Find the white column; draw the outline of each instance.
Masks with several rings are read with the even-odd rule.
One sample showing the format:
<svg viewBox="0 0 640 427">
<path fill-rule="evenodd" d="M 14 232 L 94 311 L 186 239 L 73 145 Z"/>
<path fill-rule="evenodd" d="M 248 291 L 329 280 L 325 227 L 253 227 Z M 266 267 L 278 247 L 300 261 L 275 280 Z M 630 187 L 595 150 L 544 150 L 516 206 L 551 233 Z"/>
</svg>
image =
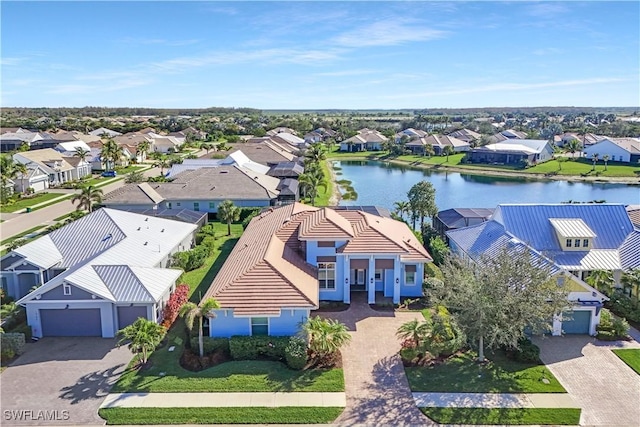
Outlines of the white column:
<svg viewBox="0 0 640 427">
<path fill-rule="evenodd" d="M 393 304 L 400 304 L 400 291 L 401 269 L 401 265 L 399 256 L 398 255 L 394 261 L 394 278 Z"/>
<path fill-rule="evenodd" d="M 372 254 L 369 259 L 369 264 L 367 281 L 368 291 L 368 304 L 375 304 L 375 260 Z"/>
<path fill-rule="evenodd" d="M 558 314 L 560 315 L 554 315 L 553 319 L 552 332 L 552 336 L 561 336 L 562 334 L 562 314 Z"/>
<path fill-rule="evenodd" d="M 342 280 L 344 285 L 343 296 L 343 303 L 350 304 L 350 260 L 348 255 L 343 256 L 343 275 Z"/>
</svg>

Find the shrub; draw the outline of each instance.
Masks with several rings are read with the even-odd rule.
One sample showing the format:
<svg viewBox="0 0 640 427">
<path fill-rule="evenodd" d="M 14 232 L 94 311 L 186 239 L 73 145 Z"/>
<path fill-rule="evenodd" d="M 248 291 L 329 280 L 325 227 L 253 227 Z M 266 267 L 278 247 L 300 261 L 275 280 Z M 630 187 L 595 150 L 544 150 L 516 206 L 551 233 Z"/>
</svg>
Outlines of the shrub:
<svg viewBox="0 0 640 427">
<path fill-rule="evenodd" d="M 170 297 L 164 309 L 163 316 L 162 326 L 168 329 L 174 322 L 178 315 L 181 307 L 188 301 L 190 289 L 188 285 L 184 284 L 179 284 L 170 296 Z"/>
<path fill-rule="evenodd" d="M 428 322 L 428 331 L 427 335 L 421 344 L 432 356 L 437 357 L 442 355 L 447 356 L 452 354 L 464 346 L 466 339 L 464 334 L 446 308 L 442 306 L 438 306 L 436 311 Z"/>
<path fill-rule="evenodd" d="M 256 209 L 252 212 L 251 212 L 243 218 L 243 214 L 245 211 L 245 209 L 242 209 L 240 218 L 242 222 L 241 222 L 243 229 L 246 229 L 250 221 L 260 213 L 260 209 Z"/>
<path fill-rule="evenodd" d="M 262 208 L 258 207 L 250 207 L 246 208 L 241 208 L 239 220 L 243 221 L 248 218 L 252 218 L 257 215 L 262 211 Z"/>
<path fill-rule="evenodd" d="M 228 338 L 203 337 L 203 342 L 204 354 L 207 355 L 220 351 L 228 355 L 230 351 L 230 346 Z M 192 337 L 190 341 L 191 348 L 195 349 L 199 348 L 198 337 Z"/>
<path fill-rule="evenodd" d="M 283 360 L 285 356 L 285 349 L 289 341 L 289 337 L 253 336 L 234 336 L 229 339 L 230 354 L 233 360 L 254 360 L 265 359 L 277 361 Z"/>
<path fill-rule="evenodd" d="M 540 350 L 538 346 L 532 343 L 529 339 L 525 337 L 519 340 L 517 348 L 508 348 L 505 350 L 508 357 L 512 359 L 520 362 L 531 363 L 538 363 L 539 361 Z"/>
<path fill-rule="evenodd" d="M 0 336 L 0 344 L 2 349 L 3 355 L 7 353 L 6 357 L 10 358 L 16 355 L 20 355 L 24 353 L 25 349 L 25 333 L 2 333 Z M 8 353 L 12 353 L 10 357 Z"/>
<path fill-rule="evenodd" d="M 430 238 L 428 246 L 428 249 L 433 258 L 434 263 L 439 266 L 443 264 L 450 251 L 446 243 L 439 236 L 435 236 Z"/>
<path fill-rule="evenodd" d="M 435 278 L 441 280 L 443 279 L 443 275 L 442 272 L 438 266 L 433 263 L 428 263 L 424 265 L 424 270 L 426 278 L 427 277 Z"/>
<path fill-rule="evenodd" d="M 626 338 L 629 330 L 629 324 L 625 319 L 613 316 L 610 311 L 606 309 L 602 309 L 600 316 L 600 323 L 596 328 L 597 334 L 597 338 L 603 340 L 616 340 Z"/>
<path fill-rule="evenodd" d="M 301 370 L 306 366 L 307 362 L 307 344 L 305 340 L 299 337 L 291 337 L 285 349 L 285 359 L 288 366 L 292 369 L 297 370 Z"/>
<path fill-rule="evenodd" d="M 191 250 L 180 252 L 173 254 L 171 260 L 171 266 L 178 267 L 186 271 L 190 271 L 198 268 L 202 266 L 207 258 L 211 253 L 212 248 L 208 245 L 200 245 Z"/>
<path fill-rule="evenodd" d="M 607 306 L 612 312 L 621 317 L 623 317 L 634 322 L 640 322 L 640 304 L 630 297 L 626 295 L 620 290 L 616 290 L 612 295 L 610 300 L 607 304 Z"/>
</svg>

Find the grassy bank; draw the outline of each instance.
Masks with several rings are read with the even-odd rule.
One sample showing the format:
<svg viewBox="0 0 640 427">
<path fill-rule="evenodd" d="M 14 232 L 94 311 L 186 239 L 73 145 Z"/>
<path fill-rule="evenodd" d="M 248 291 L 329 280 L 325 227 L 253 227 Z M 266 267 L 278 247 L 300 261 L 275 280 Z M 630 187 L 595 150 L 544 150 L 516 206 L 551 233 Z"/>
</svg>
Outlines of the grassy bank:
<svg viewBox="0 0 640 427">
<path fill-rule="evenodd" d="M 340 415 L 344 408 L 328 407 L 263 407 L 235 408 L 105 408 L 99 410 L 99 415 L 106 420 L 108 425 L 132 425 L 185 424 L 319 424 L 331 423 Z"/>
<path fill-rule="evenodd" d="M 497 409 L 481 408 L 420 408 L 423 413 L 435 422 L 442 424 L 461 424 L 484 425 L 579 425 L 581 410 L 572 408 L 501 408 Z"/>
</svg>

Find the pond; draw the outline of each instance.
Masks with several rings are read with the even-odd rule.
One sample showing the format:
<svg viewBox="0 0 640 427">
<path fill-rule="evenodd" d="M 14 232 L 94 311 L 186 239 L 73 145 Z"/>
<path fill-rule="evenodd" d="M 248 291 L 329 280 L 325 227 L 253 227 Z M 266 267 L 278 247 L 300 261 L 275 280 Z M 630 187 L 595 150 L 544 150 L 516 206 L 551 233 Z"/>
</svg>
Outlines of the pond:
<svg viewBox="0 0 640 427">
<path fill-rule="evenodd" d="M 499 204 L 516 203 L 557 203 L 570 201 L 585 202 L 603 200 L 610 203 L 640 204 L 640 186 L 612 183 L 593 183 L 547 180 L 536 180 L 521 178 L 474 175 L 462 173 L 415 169 L 376 161 L 335 161 L 337 180 L 344 179 L 351 181 L 358 196 L 356 200 L 342 200 L 339 205 L 377 205 L 393 210 L 394 201 L 407 200 L 406 194 L 413 185 L 422 180 L 430 181 L 436 189 L 436 202 L 439 210 L 452 208 L 471 207 L 494 208 Z"/>
</svg>

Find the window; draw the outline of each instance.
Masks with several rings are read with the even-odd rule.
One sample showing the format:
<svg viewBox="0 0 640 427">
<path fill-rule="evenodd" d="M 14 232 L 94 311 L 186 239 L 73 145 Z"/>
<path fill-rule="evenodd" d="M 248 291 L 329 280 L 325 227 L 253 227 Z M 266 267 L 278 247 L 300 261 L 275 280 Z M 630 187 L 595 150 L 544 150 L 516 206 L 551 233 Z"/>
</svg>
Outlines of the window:
<svg viewBox="0 0 640 427">
<path fill-rule="evenodd" d="M 408 265 L 406 266 L 405 267 L 405 285 L 415 285 L 416 283 L 416 266 L 414 265 Z"/>
<path fill-rule="evenodd" d="M 68 296 L 72 294 L 71 286 L 68 284 L 63 284 L 63 295 Z"/>
<path fill-rule="evenodd" d="M 180 207 L 181 205 L 181 203 L 180 202 L 176 202 L 176 206 Z"/>
<path fill-rule="evenodd" d="M 215 202 L 209 202 L 209 208 L 210 210 L 214 210 L 215 208 Z"/>
<path fill-rule="evenodd" d="M 578 248 L 580 247 L 580 243 L 582 241 L 579 239 L 575 239 L 574 245 L 577 249 Z"/>
<path fill-rule="evenodd" d="M 377 281 L 381 281 L 382 279 L 382 269 L 375 269 L 375 280 Z"/>
<path fill-rule="evenodd" d="M 333 241 L 318 241 L 318 247 L 335 247 L 335 242 Z"/>
<path fill-rule="evenodd" d="M 589 240 L 587 239 L 583 239 L 583 247 L 588 248 L 589 246 Z"/>
<path fill-rule="evenodd" d="M 199 202 L 195 202 L 194 201 L 193 206 L 194 211 L 199 211 Z"/>
<path fill-rule="evenodd" d="M 319 262 L 318 265 L 318 271 L 319 289 L 335 289 L 335 262 Z"/>
<path fill-rule="evenodd" d="M 172 208 L 172 204 L 171 202 L 167 202 L 167 208 L 170 209 Z"/>
<path fill-rule="evenodd" d="M 261 335 L 264 336 L 268 335 L 268 317 L 258 317 L 254 318 L 251 318 L 251 336 L 257 336 Z"/>
<path fill-rule="evenodd" d="M 572 239 L 566 239 L 566 247 L 568 248 L 572 247 Z"/>
<path fill-rule="evenodd" d="M 563 276 L 558 276 L 557 279 L 557 285 L 560 286 L 564 286 L 565 282 L 565 277 Z"/>
</svg>

